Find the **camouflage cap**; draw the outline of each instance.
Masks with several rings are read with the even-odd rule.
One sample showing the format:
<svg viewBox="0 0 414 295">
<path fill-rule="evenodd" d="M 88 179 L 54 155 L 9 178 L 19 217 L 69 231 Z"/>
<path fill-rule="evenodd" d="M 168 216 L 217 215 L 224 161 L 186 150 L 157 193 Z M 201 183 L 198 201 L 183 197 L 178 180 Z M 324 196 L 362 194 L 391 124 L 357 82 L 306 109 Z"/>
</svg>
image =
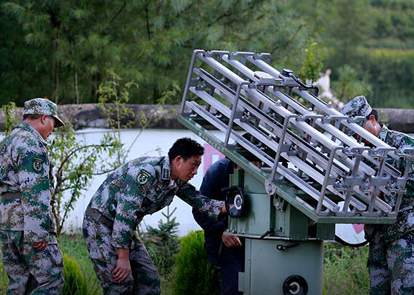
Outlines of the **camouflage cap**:
<svg viewBox="0 0 414 295">
<path fill-rule="evenodd" d="M 341 110 L 342 114 L 347 115 L 351 117 L 359 116 L 363 116 L 365 117 L 369 115 L 372 111 L 372 108 L 365 97 L 363 96 L 358 96 L 353 99 L 347 103 L 345 105 Z"/>
<path fill-rule="evenodd" d="M 49 115 L 55 118 L 56 122 L 54 127 L 57 127 L 65 125 L 63 121 L 58 117 L 57 112 L 57 105 L 51 101 L 47 99 L 43 98 L 35 98 L 30 100 L 29 100 L 24 103 L 24 115 L 34 114 L 35 115 Z"/>
</svg>

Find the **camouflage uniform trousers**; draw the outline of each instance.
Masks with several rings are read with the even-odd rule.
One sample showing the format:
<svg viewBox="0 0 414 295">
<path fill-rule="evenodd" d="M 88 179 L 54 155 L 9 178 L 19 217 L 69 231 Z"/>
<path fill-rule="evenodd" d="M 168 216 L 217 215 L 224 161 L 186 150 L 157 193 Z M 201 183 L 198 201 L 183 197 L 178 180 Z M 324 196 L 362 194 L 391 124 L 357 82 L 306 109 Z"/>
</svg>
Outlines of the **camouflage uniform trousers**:
<svg viewBox="0 0 414 295">
<path fill-rule="evenodd" d="M 414 233 L 412 232 L 405 235 L 399 239 L 391 243 L 386 243 L 382 241 L 380 232 L 376 232 L 373 238 L 373 240 L 369 245 L 369 255 L 368 262 L 370 281 L 370 295 L 410 295 L 414 294 Z"/>
<path fill-rule="evenodd" d="M 101 222 L 97 222 L 86 215 L 83 222 L 83 231 L 86 244 L 98 278 L 103 289 L 105 295 L 133 294 L 140 295 L 160 295 L 160 278 L 158 272 L 149 255 L 143 243 L 139 239 L 135 238 L 132 242 L 129 255 L 132 273 L 121 283 L 114 281 L 112 272 L 116 267 L 118 256 L 117 249 L 111 245 L 111 236 L 112 230 L 110 224 L 106 225 Z"/>
<path fill-rule="evenodd" d="M 55 294 L 62 294 L 64 281 L 63 266 L 63 258 L 57 244 L 48 244 L 44 250 L 35 249 L 32 243 L 28 243 L 23 240 L 23 231 L 0 231 L 0 235 L 2 246 L 2 259 L 5 270 L 9 278 L 9 284 L 7 294 L 14 294 L 18 295 L 29 294 L 46 294 L 50 295 Z"/>
</svg>

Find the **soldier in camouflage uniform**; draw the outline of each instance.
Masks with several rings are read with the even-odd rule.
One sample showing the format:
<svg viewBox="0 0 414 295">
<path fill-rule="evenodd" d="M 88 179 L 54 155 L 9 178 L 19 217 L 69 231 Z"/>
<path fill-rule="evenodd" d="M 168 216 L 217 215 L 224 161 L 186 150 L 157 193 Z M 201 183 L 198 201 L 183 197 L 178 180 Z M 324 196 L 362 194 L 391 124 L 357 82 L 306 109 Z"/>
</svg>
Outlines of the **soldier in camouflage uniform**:
<svg viewBox="0 0 414 295">
<path fill-rule="evenodd" d="M 397 218 L 397 223 L 390 225 L 365 225 L 365 235 L 369 243 L 369 253 L 368 264 L 370 276 L 370 295 L 384 295 L 388 294 L 397 295 L 414 294 L 414 185 L 414 181 L 408 181 L 406 187 L 406 192 L 403 197 L 402 202 Z M 364 128 L 378 137 L 389 145 L 398 149 L 406 147 L 414 148 L 414 139 L 407 135 L 396 131 L 389 130 L 385 125 L 381 126 L 377 121 L 376 111 L 371 108 L 364 96 L 359 96 L 346 104 L 342 111 L 344 114 L 352 116 L 365 116 L 367 119 Z M 396 201 L 396 197 L 390 197 L 386 200 L 390 205 L 395 206 Z M 398 168 L 402 171 L 405 167 L 403 162 Z M 411 170 L 411 177 L 414 171 Z"/>
<path fill-rule="evenodd" d="M 7 294 L 61 294 L 63 286 L 63 264 L 62 255 L 57 245 L 55 223 L 50 207 L 52 189 L 53 187 L 52 164 L 48 156 L 45 139 L 51 134 L 54 127 L 64 125 L 57 115 L 57 105 L 50 101 L 42 98 L 37 98 L 25 102 L 23 122 L 15 126 L 13 130 L 0 143 L 0 237 L 2 245 L 2 258 L 4 267 L 9 278 L 9 284 Z"/>
<path fill-rule="evenodd" d="M 146 157 L 133 160 L 122 166 L 109 175 L 92 198 L 85 213 L 83 228 L 84 235 L 87 247 L 96 272 L 105 294 L 160 294 L 160 279 L 157 271 L 136 231 L 137 226 L 144 216 L 158 211 L 171 203 L 175 194 L 196 209 L 206 212 L 215 220 L 220 213 L 225 213 L 224 201 L 210 200 L 198 193 L 194 187 L 187 183 L 197 172 L 204 149 L 196 142 L 188 138 L 183 138 L 176 141 L 169 151 L 168 157 Z"/>
</svg>

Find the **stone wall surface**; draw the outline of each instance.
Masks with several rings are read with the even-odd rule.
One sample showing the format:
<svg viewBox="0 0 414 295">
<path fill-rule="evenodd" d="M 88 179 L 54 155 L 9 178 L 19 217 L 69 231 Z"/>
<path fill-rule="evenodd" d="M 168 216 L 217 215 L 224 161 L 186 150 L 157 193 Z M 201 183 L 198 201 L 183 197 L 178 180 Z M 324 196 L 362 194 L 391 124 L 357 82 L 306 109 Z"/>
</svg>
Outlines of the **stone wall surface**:
<svg viewBox="0 0 414 295">
<path fill-rule="evenodd" d="M 167 105 L 163 110 L 154 105 L 125 105 L 132 112 L 125 118 L 121 119 L 122 124 L 132 119 L 131 128 L 140 128 L 141 124 L 137 118 L 139 118 L 139 114 L 144 113 L 148 118 L 152 118 L 152 122 L 147 128 L 174 129 L 185 129 L 178 121 L 177 118 L 179 111 L 179 105 Z M 78 105 L 62 105 L 58 107 L 58 115 L 66 122 L 71 122 L 74 126 L 76 130 L 87 128 L 108 128 L 109 126 L 107 122 L 105 113 L 95 104 L 82 104 Z M 386 123 L 390 129 L 408 133 L 414 133 L 414 109 L 378 109 L 381 121 Z M 0 131 L 4 131 L 5 116 L 0 110 Z M 23 110 L 19 107 L 15 115 L 17 119 L 22 119 Z M 108 104 L 108 107 L 115 107 L 111 104 Z"/>
<path fill-rule="evenodd" d="M 385 122 L 390 129 L 395 130 L 406 133 L 414 133 L 414 109 L 397 109 L 386 108 L 382 109 L 379 109 L 379 119 Z"/>
<path fill-rule="evenodd" d="M 155 105 L 134 105 L 130 104 L 125 106 L 129 109 L 128 115 L 121 119 L 121 123 L 132 122 L 130 128 L 138 128 L 142 127 L 139 119 L 142 113 L 148 118 L 151 118 L 151 122 L 147 128 L 176 129 L 183 129 L 183 126 L 178 122 L 177 118 L 179 110 L 179 105 L 167 105 L 162 109 Z M 63 121 L 72 123 L 76 130 L 87 128 L 108 128 L 110 127 L 107 120 L 106 121 L 107 116 L 103 110 L 96 104 L 84 104 L 74 105 L 64 105 L 58 106 L 58 115 Z M 4 113 L 0 111 L 0 131 L 4 131 L 5 117 Z M 14 116 L 20 120 L 23 118 L 23 108 L 18 108 Z M 112 104 L 107 104 L 106 106 L 113 109 L 115 106 Z"/>
</svg>

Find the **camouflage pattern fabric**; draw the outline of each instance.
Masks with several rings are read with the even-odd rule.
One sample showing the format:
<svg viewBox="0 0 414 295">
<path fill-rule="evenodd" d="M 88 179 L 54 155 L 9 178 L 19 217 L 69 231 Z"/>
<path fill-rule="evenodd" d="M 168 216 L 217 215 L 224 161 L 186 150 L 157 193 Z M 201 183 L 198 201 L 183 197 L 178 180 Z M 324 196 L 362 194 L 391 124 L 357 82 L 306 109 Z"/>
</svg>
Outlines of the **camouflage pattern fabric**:
<svg viewBox="0 0 414 295">
<path fill-rule="evenodd" d="M 144 216 L 158 211 L 170 204 L 176 195 L 198 210 L 207 212 L 213 219 L 217 219 L 223 205 L 224 201 L 211 200 L 203 196 L 191 185 L 180 180 L 171 181 L 170 168 L 168 157 L 145 157 L 132 160 L 111 173 L 99 188 L 92 198 L 85 214 L 84 233 L 91 259 L 98 261 L 112 261 L 117 252 L 117 248 L 128 249 L 143 248 L 138 239 L 136 228 Z M 156 279 L 152 271 L 154 267 L 151 261 L 143 256 L 144 266 L 133 269 L 133 278 L 147 275 L 150 281 Z M 100 271 L 102 263 L 95 263 L 98 277 L 104 278 L 105 274 Z M 97 225 L 93 228 L 88 228 L 88 221 L 93 221 Z M 106 269 L 106 274 L 110 274 L 115 265 L 109 264 L 110 270 Z M 106 286 L 110 280 L 101 281 L 102 286 Z M 142 269 L 150 271 L 146 274 L 142 273 Z M 144 249 L 137 252 L 143 253 Z M 92 237 L 96 237 L 96 242 Z M 114 284 L 113 288 L 118 288 Z M 106 287 L 109 291 L 111 287 Z"/>
<path fill-rule="evenodd" d="M 51 195 L 51 190 L 53 187 L 53 182 L 51 162 L 46 149 L 46 143 L 38 132 L 28 124 L 23 123 L 16 126 L 9 135 L 4 138 L 0 143 L 0 193 L 2 196 L 0 199 L 0 230 L 19 230 L 24 231 L 24 239 L 28 242 L 56 242 L 54 236 L 49 233 L 55 233 L 56 229 L 53 216 L 50 209 Z M 3 197 L 8 193 L 21 193 L 21 198 L 7 198 Z"/>
<path fill-rule="evenodd" d="M 129 256 L 132 273 L 123 282 L 119 283 L 113 280 L 112 270 L 115 269 L 118 257 L 117 249 L 111 245 L 111 235 L 112 229 L 108 227 L 104 224 L 90 219 L 86 214 L 83 225 L 83 229 L 85 240 L 87 247 L 90 251 L 90 256 L 94 266 L 95 271 L 105 294 L 108 295 L 128 294 L 156 295 L 160 294 L 160 278 L 158 272 L 151 259 L 145 247 L 138 237 L 134 235 L 132 239 Z"/>
<path fill-rule="evenodd" d="M 46 150 L 46 143 L 38 132 L 28 124 L 23 123 L 15 126 L 11 133 L 0 142 L 0 229 L 2 233 L 2 255 L 5 268 L 10 280 L 9 290 L 11 294 L 25 294 L 24 290 L 30 274 L 34 276 L 39 286 L 36 294 L 42 294 L 48 290 L 48 294 L 59 294 L 63 281 L 63 274 L 62 256 L 57 246 L 55 234 L 56 230 L 54 218 L 50 209 L 51 191 L 53 187 L 52 166 Z M 48 242 L 46 249 L 42 251 L 33 248 L 34 242 Z"/>
<path fill-rule="evenodd" d="M 23 114 L 26 115 L 49 115 L 55 118 L 56 122 L 55 127 L 58 127 L 64 125 L 63 121 L 58 117 L 57 112 L 57 105 L 51 101 L 47 99 L 41 98 L 35 98 L 25 102 L 24 106 L 24 110 Z"/>
<path fill-rule="evenodd" d="M 367 239 L 370 243 L 368 265 L 370 273 L 370 281 L 371 285 L 370 292 L 371 295 L 393 294 L 414 294 L 414 206 L 414 181 L 408 181 L 406 187 L 406 191 L 403 197 L 396 223 L 389 225 L 365 225 L 365 234 Z M 387 144 L 400 150 L 405 147 L 414 148 L 414 139 L 403 133 L 390 130 L 384 125 L 383 125 L 378 137 Z M 365 117 L 371 113 L 372 109 L 365 97 L 360 96 L 355 98 L 344 106 L 342 113 L 351 116 L 363 116 Z M 395 207 L 396 201 L 396 196 L 386 196 L 385 202 Z M 394 165 L 401 171 L 404 171 L 406 164 L 404 160 Z M 410 175 L 412 178 L 414 171 L 411 166 Z M 387 160 L 392 163 L 392 158 Z"/>
<path fill-rule="evenodd" d="M 378 225 L 378 229 L 381 233 L 383 241 L 388 243 L 396 241 L 406 234 L 414 231 L 414 181 L 408 181 L 406 185 L 406 192 L 402 200 L 396 223 L 389 225 Z M 384 124 L 378 137 L 389 145 L 398 149 L 401 149 L 405 147 L 414 148 L 414 139 L 403 133 L 391 130 L 389 130 Z M 396 204 L 396 197 L 389 196 L 385 201 L 393 206 Z M 405 162 L 402 161 L 396 165 L 400 171 L 404 171 L 405 167 Z M 414 167 L 411 167 L 409 176 L 414 176 Z"/>
<path fill-rule="evenodd" d="M 22 231 L 0 231 L 0 235 L 2 246 L 2 259 L 4 268 L 9 278 L 9 285 L 7 290 L 7 294 L 13 294 L 17 295 L 28 294 L 40 294 L 55 295 L 62 294 L 64 282 L 63 265 L 63 260 L 62 255 L 56 243 L 49 243 L 44 250 L 39 250 L 34 248 L 32 243 L 27 243 L 24 239 L 24 235 Z"/>
<path fill-rule="evenodd" d="M 414 294 L 414 236 L 412 232 L 407 234 L 399 239 L 390 244 L 382 241 L 381 233 L 376 232 L 372 241 L 369 245 L 369 254 L 368 263 L 370 279 L 370 295 L 410 295 Z"/>
<path fill-rule="evenodd" d="M 347 115 L 351 117 L 357 116 L 361 116 L 365 117 L 369 115 L 372 111 L 371 107 L 364 96 L 358 96 L 353 99 L 344 105 L 345 106 L 341 109 L 342 114 Z"/>
<path fill-rule="evenodd" d="M 406 192 L 403 198 L 398 214 L 396 223 L 389 225 L 365 225 L 366 237 L 370 242 L 370 246 L 368 265 L 370 273 L 370 295 L 395 294 L 414 294 L 414 210 L 413 206 L 414 202 L 414 185 L 413 181 L 408 181 L 406 187 Z M 390 130 L 384 124 L 378 137 L 391 146 L 400 149 L 407 147 L 414 147 L 414 139 L 407 135 L 399 132 Z M 389 196 L 385 201 L 394 207 L 397 198 Z M 396 165 L 402 172 L 405 168 L 405 162 L 402 161 Z M 412 176 L 414 170 L 412 168 L 410 174 Z"/>
</svg>

